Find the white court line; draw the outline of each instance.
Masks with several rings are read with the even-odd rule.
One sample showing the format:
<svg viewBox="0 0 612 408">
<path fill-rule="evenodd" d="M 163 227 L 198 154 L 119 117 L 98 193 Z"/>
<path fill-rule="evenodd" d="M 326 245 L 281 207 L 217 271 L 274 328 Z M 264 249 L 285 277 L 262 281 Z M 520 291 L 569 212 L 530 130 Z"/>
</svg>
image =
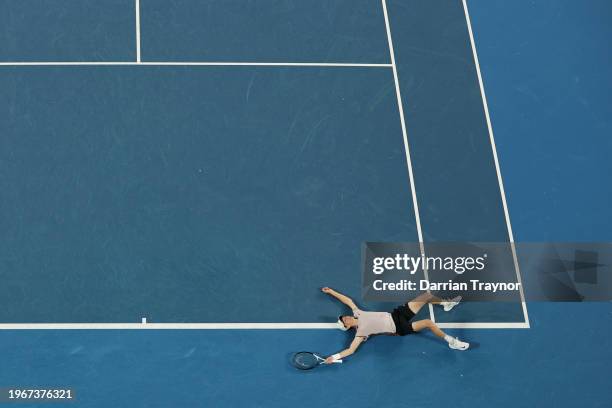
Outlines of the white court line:
<svg viewBox="0 0 612 408">
<path fill-rule="evenodd" d="M 477 52 L 467 5 L 466 0 L 462 0 L 466 20 L 468 29 L 473 56 L 476 68 L 485 115 L 491 144 L 500 192 L 503 206 L 509 239 L 518 283 L 520 283 L 519 289 L 522 304 L 522 308 L 526 326 L 529 328 L 529 320 L 522 282 L 513 234 L 506 199 L 496 147 L 491 121 L 480 68 Z"/>
<path fill-rule="evenodd" d="M 494 322 L 486 322 L 480 323 L 476 322 L 468 323 L 457 323 L 449 322 L 445 323 L 436 323 L 442 329 L 526 329 L 530 328 L 529 322 L 502 322 L 498 323 Z"/>
<path fill-rule="evenodd" d="M 420 217 L 412 165 L 404 114 L 395 58 L 390 25 L 386 3 L 386 0 L 381 0 L 383 9 L 387 36 L 392 68 L 396 90 L 396 94 L 404 143 L 410 185 L 417 230 L 421 254 L 424 258 L 425 252 Z M 432 305 L 428 304 L 430 319 L 435 322 L 435 317 Z M 424 278 L 429 281 L 427 268 L 424 268 Z"/>
<path fill-rule="evenodd" d="M 59 329 L 68 330 L 99 329 L 143 329 L 147 330 L 152 329 L 178 329 L 207 330 L 230 329 L 258 329 L 265 330 L 288 329 L 337 329 L 337 323 L 156 323 L 141 323 L 20 323 L 0 324 L 0 330 L 8 330 L 15 329 L 22 330 L 26 329 L 31 330 L 55 330 Z"/>
<path fill-rule="evenodd" d="M 368 68 L 392 68 L 391 64 L 350 63 L 318 63 L 314 62 L 310 63 L 302 62 L 155 62 L 151 61 L 143 62 L 117 61 L 101 61 L 97 62 L 93 61 L 80 62 L 72 61 L 42 61 L 38 62 L 0 62 L 0 66 L 101 66 L 251 66 L 274 67 L 345 67 Z"/>
<path fill-rule="evenodd" d="M 287 329 L 291 330 L 330 329 L 337 330 L 337 323 L 150 323 L 77 323 L 9 323 L 0 324 L 0 330 L 245 330 L 272 330 Z M 443 329 L 497 329 L 520 328 L 529 328 L 528 323 L 438 323 L 438 326 Z"/>
<path fill-rule="evenodd" d="M 140 28 L 140 0 L 135 0 L 135 17 L 136 39 L 136 60 L 139 64 L 141 61 L 141 51 Z"/>
</svg>

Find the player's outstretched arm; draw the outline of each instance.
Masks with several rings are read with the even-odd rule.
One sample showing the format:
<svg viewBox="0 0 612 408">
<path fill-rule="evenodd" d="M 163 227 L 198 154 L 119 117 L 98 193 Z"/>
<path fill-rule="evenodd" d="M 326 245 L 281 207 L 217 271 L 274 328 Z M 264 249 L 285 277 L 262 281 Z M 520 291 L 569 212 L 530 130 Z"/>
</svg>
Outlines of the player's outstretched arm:
<svg viewBox="0 0 612 408">
<path fill-rule="evenodd" d="M 326 364 L 332 364 L 334 360 L 342 359 L 351 355 L 354 354 L 357 349 L 365 339 L 364 337 L 358 337 L 356 336 L 349 347 L 341 352 L 328 357 L 324 360 Z"/>
<path fill-rule="evenodd" d="M 324 287 L 320 290 L 323 292 L 332 296 L 353 310 L 357 308 L 355 304 L 352 299 L 328 287 Z"/>
</svg>

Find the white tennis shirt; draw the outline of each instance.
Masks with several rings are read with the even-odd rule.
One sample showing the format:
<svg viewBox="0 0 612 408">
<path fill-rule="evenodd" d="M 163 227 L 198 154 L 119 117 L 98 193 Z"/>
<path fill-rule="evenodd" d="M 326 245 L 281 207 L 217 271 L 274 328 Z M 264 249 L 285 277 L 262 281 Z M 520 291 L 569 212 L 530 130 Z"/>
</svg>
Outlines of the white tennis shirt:
<svg viewBox="0 0 612 408">
<path fill-rule="evenodd" d="M 357 308 L 353 310 L 353 314 L 358 320 L 356 336 L 368 338 L 370 335 L 381 334 L 392 334 L 396 333 L 396 327 L 390 313 L 384 312 L 373 312 L 363 311 Z"/>
</svg>

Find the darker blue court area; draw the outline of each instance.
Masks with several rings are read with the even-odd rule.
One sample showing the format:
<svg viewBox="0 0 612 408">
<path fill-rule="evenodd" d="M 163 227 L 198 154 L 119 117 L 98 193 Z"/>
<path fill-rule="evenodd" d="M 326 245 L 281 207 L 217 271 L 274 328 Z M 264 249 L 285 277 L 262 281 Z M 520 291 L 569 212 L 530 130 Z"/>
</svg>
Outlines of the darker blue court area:
<svg viewBox="0 0 612 408">
<path fill-rule="evenodd" d="M 360 292 L 360 244 L 365 241 L 416 241 L 418 237 L 392 70 L 387 67 L 174 67 L 60 66 L 56 67 L 3 67 L 4 106 L 10 113 L 5 125 L 3 172 L 6 197 L 2 216 L 11 234 L 5 246 L 5 322 L 139 322 L 143 316 L 151 322 L 322 322 L 330 320 L 329 304 L 312 295 L 321 285 L 333 285 L 355 296 Z M 413 5 L 389 2 L 390 26 L 398 44 L 396 56 L 414 168 L 424 241 L 505 241 L 509 239 L 484 111 L 462 4 L 455 1 L 440 9 L 417 2 Z M 352 39 L 351 46 L 389 53 L 382 9 L 362 1 L 343 14 L 349 4 L 341 1 L 333 7 L 320 1 L 306 11 L 296 3 L 249 3 L 248 20 L 263 25 L 280 21 L 279 11 L 305 23 L 319 15 L 329 16 L 325 27 L 344 32 L 337 38 Z M 198 30 L 229 28 L 223 24 L 212 25 L 214 15 L 234 16 L 237 3 L 206 2 L 198 5 L 146 2 L 141 7 L 143 27 L 157 20 L 145 10 L 176 19 L 174 27 L 194 27 L 193 38 L 211 38 Z M 514 303 L 468 304 L 459 312 L 442 317 L 457 322 L 523 322 L 525 318 L 518 295 Z M 271 49 L 259 52 L 260 61 L 277 61 L 268 51 L 294 61 L 264 33 L 252 42 Z M 302 54 L 315 61 L 364 61 L 362 57 L 317 54 L 328 46 Z M 324 44 L 308 36 L 286 35 L 283 45 Z M 516 273 L 510 252 L 504 269 L 495 279 L 515 281 Z M 245 302 L 258 301 L 259 309 L 246 309 L 226 302 L 228 292 Z M 169 34 L 152 42 L 186 56 Z M 201 42 L 182 38 L 178 43 L 196 49 Z M 215 42 L 228 51 L 234 42 L 219 39 Z M 364 30 L 346 22 L 363 18 Z M 349 28 L 369 37 L 367 42 L 348 32 Z M 380 62 L 374 54 L 365 53 L 367 62 Z M 311 32 L 331 38 L 322 27 Z M 207 15 L 211 20 L 180 20 Z M 289 24 L 296 34 L 310 32 Z M 277 292 L 281 291 L 283 308 L 278 308 Z M 216 61 L 213 54 L 194 57 Z M 340 15 L 344 25 L 332 24 Z M 367 34 L 378 26 L 377 37 Z"/>
<path fill-rule="evenodd" d="M 389 1 L 390 24 L 396 48 L 395 52 L 415 178 L 415 189 L 420 202 L 419 208 L 424 242 L 460 241 L 508 242 L 510 238 L 503 207 L 502 199 L 487 122 L 463 5 L 461 1 L 425 2 L 418 0 Z M 526 321 L 518 292 L 513 302 L 471 303 L 453 315 L 437 315 L 437 321 L 518 322 Z M 503 282 L 514 282 L 518 280 L 509 246 L 503 257 L 505 268 L 495 273 L 494 279 Z"/>
<path fill-rule="evenodd" d="M 0 0 L 0 62 L 41 61 L 134 61 L 136 57 L 135 46 L 136 42 L 135 17 L 135 3 L 131 0 L 106 0 L 102 1 L 88 0 L 71 1 L 67 0 Z"/>
<path fill-rule="evenodd" d="M 379 1 L 365 0 L 257 0 L 253 1 L 233 0 L 183 0 L 179 1 L 148 0 L 141 1 L 143 61 L 240 61 L 263 62 L 313 62 L 390 63 L 382 9 Z"/>
<path fill-rule="evenodd" d="M 2 70 L 6 93 L 0 100 L 1 108 L 13 112 L 2 125 L 0 181 L 4 187 L 0 215 L 7 237 L 2 248 L 2 322 L 139 322 L 143 316 L 150 322 L 290 322 L 329 321 L 334 314 L 317 290 L 322 285 L 334 285 L 357 295 L 360 287 L 360 245 L 363 240 L 408 241 L 417 239 L 391 70 L 294 68 L 194 68 L 94 67 L 48 68 L 33 67 Z"/>
</svg>

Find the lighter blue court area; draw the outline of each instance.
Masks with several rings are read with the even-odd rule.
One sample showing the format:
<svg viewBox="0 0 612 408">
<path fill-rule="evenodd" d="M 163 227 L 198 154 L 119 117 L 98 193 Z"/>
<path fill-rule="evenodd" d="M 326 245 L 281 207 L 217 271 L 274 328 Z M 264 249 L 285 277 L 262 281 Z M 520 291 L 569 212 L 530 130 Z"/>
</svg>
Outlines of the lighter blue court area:
<svg viewBox="0 0 612 408">
<path fill-rule="evenodd" d="M 606 373 L 612 354 L 602 337 L 608 330 L 612 316 L 598 305 L 538 304 L 532 306 L 532 328 L 528 330 L 472 330 L 454 332 L 478 346 L 464 353 L 451 350 L 429 335 L 402 338 L 384 337 L 368 340 L 358 355 L 342 364 L 306 372 L 298 371 L 288 365 L 290 351 L 306 348 L 330 353 L 349 339 L 343 332 L 314 330 L 286 331 L 11 331 L 3 332 L 0 352 L 5 356 L 0 379 L 1 384 L 61 384 L 74 386 L 77 402 L 59 406 L 99 407 L 112 405 L 118 407 L 149 406 L 243 407 L 334 406 L 369 407 L 373 405 L 435 407 L 445 403 L 481 407 L 494 405 L 503 407 L 560 406 L 608 407 L 610 400 Z M 559 324 L 560 319 L 578 323 L 586 316 L 597 316 L 598 325 L 579 328 L 571 324 Z"/>
<path fill-rule="evenodd" d="M 390 310 L 394 305 L 361 303 L 361 246 L 364 241 L 418 242 L 472 241 L 509 242 L 504 196 L 516 241 L 610 241 L 612 189 L 604 181 L 610 169 L 612 54 L 609 49 L 611 7 L 608 2 L 467 0 L 505 191 L 502 196 L 464 4 L 458 0 L 317 0 L 121 1 L 89 2 L 0 0 L 0 228 L 4 231 L 0 253 L 0 323 L 139 323 L 144 316 L 151 323 L 331 323 L 344 309 L 318 290 L 329 285 L 350 294 L 365 309 Z M 608 380 L 612 310 L 609 303 L 528 303 L 530 329 L 448 329 L 449 333 L 471 342 L 471 350 L 457 353 L 430 335 L 372 338 L 343 364 L 299 373 L 288 365 L 289 353 L 306 349 L 329 355 L 346 347 L 351 334 L 333 330 L 0 330 L 0 387 L 73 387 L 79 407 L 190 406 L 196 407 L 383 406 L 610 407 Z M 527 317 L 518 297 L 514 302 L 463 303 L 448 314 L 436 306 L 434 319 L 447 324 L 524 324 Z M 195 66 L 185 62 L 314 63 L 319 66 Z M 19 65 L 19 62 L 116 62 L 124 65 Z M 500 280 L 516 274 L 510 252 Z"/>
<path fill-rule="evenodd" d="M 612 101 L 609 96 L 612 86 L 609 73 L 612 69 L 612 55 L 607 44 L 612 35 L 612 29 L 607 21 L 612 14 L 610 2 L 603 0 L 590 0 L 582 4 L 552 0 L 527 4 L 520 2 L 509 4 L 502 0 L 495 0 L 485 7 L 477 0 L 470 9 L 490 106 L 506 189 L 517 241 L 609 241 L 612 222 L 609 211 L 612 192 L 605 176 L 612 173 L 612 162 L 608 159 L 612 146 Z"/>
</svg>

